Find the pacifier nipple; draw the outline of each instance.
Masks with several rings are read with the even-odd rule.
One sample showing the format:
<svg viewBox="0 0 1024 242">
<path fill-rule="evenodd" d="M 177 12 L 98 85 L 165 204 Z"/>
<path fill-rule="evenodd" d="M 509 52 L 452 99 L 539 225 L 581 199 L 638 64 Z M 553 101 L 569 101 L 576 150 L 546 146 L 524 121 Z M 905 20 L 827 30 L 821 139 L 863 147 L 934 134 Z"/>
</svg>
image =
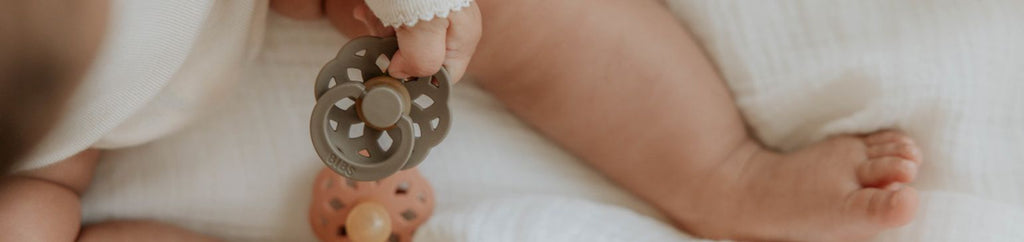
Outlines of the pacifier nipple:
<svg viewBox="0 0 1024 242">
<path fill-rule="evenodd" d="M 390 237 L 392 232 L 390 216 L 387 209 L 380 204 L 373 202 L 364 202 L 355 206 L 349 213 L 346 220 L 347 232 L 350 239 L 354 242 L 384 242 Z"/>
</svg>

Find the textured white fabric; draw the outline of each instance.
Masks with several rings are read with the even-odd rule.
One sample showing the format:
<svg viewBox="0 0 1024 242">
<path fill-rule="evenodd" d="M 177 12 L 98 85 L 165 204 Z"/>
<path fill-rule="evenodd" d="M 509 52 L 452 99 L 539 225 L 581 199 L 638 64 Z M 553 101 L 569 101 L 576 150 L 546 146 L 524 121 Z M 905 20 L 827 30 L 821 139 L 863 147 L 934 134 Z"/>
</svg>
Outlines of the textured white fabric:
<svg viewBox="0 0 1024 242">
<path fill-rule="evenodd" d="M 446 18 L 450 12 L 461 10 L 462 8 L 470 6 L 473 0 L 365 0 L 368 6 L 382 23 L 387 27 L 413 26 L 419 21 L 428 21 L 436 17 Z"/>
<path fill-rule="evenodd" d="M 583 241 L 590 242 L 656 241 L 677 241 L 687 237 L 672 226 L 637 214 L 625 208 L 596 203 L 590 200 L 568 198 L 556 196 L 531 195 L 533 196 L 508 196 L 482 201 L 473 205 L 458 207 L 445 207 L 415 234 L 414 241 L 502 241 L 515 242 L 526 241 L 571 242 Z"/>
<path fill-rule="evenodd" d="M 15 168 L 19 170 L 38 168 L 66 158 L 89 147 L 118 148 L 147 142 L 180 129 L 206 105 L 222 94 L 222 89 L 238 77 L 238 73 L 248 50 L 257 50 L 267 7 L 266 1 L 124 1 L 112 1 L 107 35 L 92 69 L 69 102 L 68 111 L 54 129 L 30 157 Z"/>
<path fill-rule="evenodd" d="M 925 1 L 739 1 L 669 0 L 671 7 L 699 38 L 732 88 L 742 113 L 764 143 L 785 150 L 792 150 L 836 134 L 894 128 L 903 130 L 916 139 L 923 150 L 925 160 L 914 186 L 920 190 L 923 205 L 916 220 L 908 227 L 886 233 L 880 238 L 889 241 L 1024 241 L 1024 135 L 1024 44 L 1024 29 L 1018 25 L 1024 22 L 1024 2 L 1008 0 L 960 1 L 935 0 Z"/>
</svg>

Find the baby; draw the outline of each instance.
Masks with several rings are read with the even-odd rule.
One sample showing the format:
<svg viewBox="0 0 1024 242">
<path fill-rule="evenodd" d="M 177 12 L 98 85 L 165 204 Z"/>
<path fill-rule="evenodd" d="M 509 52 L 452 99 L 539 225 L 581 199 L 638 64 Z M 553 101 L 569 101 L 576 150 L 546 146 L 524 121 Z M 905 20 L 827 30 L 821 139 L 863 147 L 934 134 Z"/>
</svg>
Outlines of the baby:
<svg viewBox="0 0 1024 242">
<path fill-rule="evenodd" d="M 271 2 L 271 7 L 287 16 L 304 19 L 326 17 L 350 36 L 364 34 L 397 35 L 401 49 L 393 59 L 389 74 L 399 78 L 432 74 L 443 64 L 458 78 L 467 73 L 528 123 L 629 190 L 662 210 L 679 228 L 697 236 L 716 239 L 826 241 L 864 240 L 886 229 L 910 222 L 918 204 L 915 189 L 901 185 L 913 181 L 922 158 L 912 139 L 896 131 L 836 137 L 792 153 L 782 154 L 766 149 L 751 138 L 726 86 L 698 45 L 657 0 L 522 0 L 512 1 L 480 0 L 445 17 L 403 26 L 406 21 L 379 11 L 387 1 L 367 0 L 367 7 L 357 0 L 296 0 Z M 87 185 L 99 152 L 89 149 L 66 160 L 42 168 L 6 176 L 0 184 L 0 239 L 16 241 L 35 240 L 49 241 L 124 238 L 130 240 L 134 236 L 177 238 L 197 240 L 210 238 L 162 224 L 147 222 L 107 222 L 79 229 L 78 198 Z M 15 121 L 7 111 L 20 115 L 26 111 L 5 107 L 2 125 Z M 6 89 L 14 77 L 4 76 L 0 83 Z M 13 100 L 19 94 L 4 92 L 3 100 Z M 0 126 L 7 133 L 24 126 Z M 5 142 L 0 151 L 15 149 L 14 145 Z M 11 58 L 5 45 L 2 58 Z"/>
</svg>

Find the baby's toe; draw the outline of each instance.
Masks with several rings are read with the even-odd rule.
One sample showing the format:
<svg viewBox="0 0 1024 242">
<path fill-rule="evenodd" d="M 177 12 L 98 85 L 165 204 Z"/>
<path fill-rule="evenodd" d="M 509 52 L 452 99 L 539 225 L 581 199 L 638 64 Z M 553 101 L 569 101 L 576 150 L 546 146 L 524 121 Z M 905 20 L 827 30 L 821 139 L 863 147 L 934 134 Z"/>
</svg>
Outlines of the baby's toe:
<svg viewBox="0 0 1024 242">
<path fill-rule="evenodd" d="M 901 226 L 911 221 L 916 211 L 918 204 L 917 192 L 912 187 L 904 187 L 897 190 L 891 190 L 875 188 L 864 188 L 853 192 L 847 199 L 844 209 L 847 219 L 854 221 L 862 221 L 871 225 L 876 225 L 882 228 L 889 228 Z"/>
<path fill-rule="evenodd" d="M 864 141 L 867 146 L 867 153 L 868 157 L 873 159 L 890 156 L 896 156 L 919 163 L 922 161 L 921 153 L 919 149 L 912 139 L 901 132 L 897 131 L 882 131 L 865 137 Z"/>
<path fill-rule="evenodd" d="M 917 163 L 898 157 L 888 156 L 886 157 L 876 158 L 860 164 L 856 171 L 859 183 L 863 186 L 868 187 L 874 187 L 878 188 L 886 186 L 892 183 L 907 183 L 913 181 L 916 176 L 917 170 Z"/>
</svg>

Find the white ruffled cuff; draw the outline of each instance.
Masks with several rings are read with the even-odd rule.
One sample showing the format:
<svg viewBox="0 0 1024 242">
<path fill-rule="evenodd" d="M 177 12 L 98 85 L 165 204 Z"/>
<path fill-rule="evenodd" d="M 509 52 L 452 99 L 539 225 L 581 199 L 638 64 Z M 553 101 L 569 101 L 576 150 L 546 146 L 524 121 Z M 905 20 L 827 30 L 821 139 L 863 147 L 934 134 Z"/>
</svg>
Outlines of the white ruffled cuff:
<svg viewBox="0 0 1024 242">
<path fill-rule="evenodd" d="M 473 0 L 365 0 L 368 6 L 381 21 L 384 25 L 390 27 L 413 26 L 420 21 L 429 21 L 436 17 L 445 18 L 452 12 L 458 11 L 465 7 L 469 7 Z"/>
</svg>

